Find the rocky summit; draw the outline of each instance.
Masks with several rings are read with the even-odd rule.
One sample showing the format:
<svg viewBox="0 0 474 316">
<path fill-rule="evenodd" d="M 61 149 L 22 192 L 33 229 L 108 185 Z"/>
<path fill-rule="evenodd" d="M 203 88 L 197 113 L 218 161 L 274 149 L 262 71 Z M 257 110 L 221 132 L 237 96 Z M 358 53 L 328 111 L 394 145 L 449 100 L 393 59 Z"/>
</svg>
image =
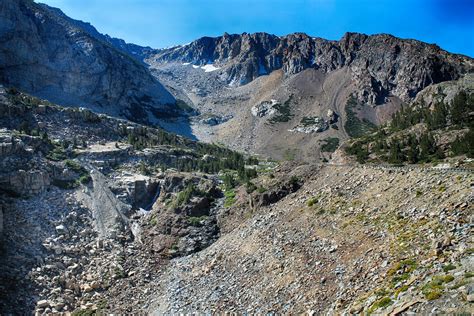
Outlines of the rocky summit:
<svg viewBox="0 0 474 316">
<path fill-rule="evenodd" d="M 225 34 L 217 38 L 203 37 L 186 45 L 163 49 L 143 47 L 100 33 L 91 24 L 70 18 L 58 9 L 29 0 L 1 0 L 0 5 L 0 315 L 213 314 L 404 315 L 469 315 L 474 313 L 474 242 L 472 235 L 474 216 L 474 59 L 448 52 L 435 45 L 385 35 L 346 34 L 337 42 L 299 33 L 281 36 L 263 33 Z"/>
</svg>

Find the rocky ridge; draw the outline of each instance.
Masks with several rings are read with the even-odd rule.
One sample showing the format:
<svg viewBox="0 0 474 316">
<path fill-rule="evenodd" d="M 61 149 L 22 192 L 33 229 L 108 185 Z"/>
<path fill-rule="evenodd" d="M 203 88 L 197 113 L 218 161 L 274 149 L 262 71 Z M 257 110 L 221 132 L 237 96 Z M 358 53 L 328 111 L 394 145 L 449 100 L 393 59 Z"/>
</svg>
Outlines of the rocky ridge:
<svg viewBox="0 0 474 316">
<path fill-rule="evenodd" d="M 189 63 L 200 66 L 212 64 L 219 73 L 219 78 L 230 85 L 239 85 L 246 84 L 260 76 L 268 74 L 281 68 L 286 75 L 293 75 L 309 68 L 319 69 L 323 72 L 331 72 L 347 66 L 351 71 L 351 77 L 359 91 L 358 98 L 367 104 L 378 104 L 385 103 L 385 99 L 390 96 L 396 96 L 406 102 L 412 100 L 416 94 L 428 85 L 459 78 L 461 74 L 472 71 L 474 66 L 472 59 L 466 56 L 451 54 L 434 45 L 430 45 L 414 40 L 404 40 L 385 34 L 368 36 L 364 34 L 346 33 L 338 42 L 312 37 L 301 32 L 280 37 L 265 33 L 250 34 L 225 34 L 217 38 L 204 37 L 186 45 L 163 50 L 149 56 L 146 61 L 153 66 L 160 63 Z"/>
</svg>

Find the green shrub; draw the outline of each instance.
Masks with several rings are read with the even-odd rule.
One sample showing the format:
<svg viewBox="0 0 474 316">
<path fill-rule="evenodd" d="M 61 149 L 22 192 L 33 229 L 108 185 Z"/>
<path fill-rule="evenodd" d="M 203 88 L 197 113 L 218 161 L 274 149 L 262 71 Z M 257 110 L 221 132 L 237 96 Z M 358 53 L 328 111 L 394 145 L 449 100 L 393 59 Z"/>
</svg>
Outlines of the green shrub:
<svg viewBox="0 0 474 316">
<path fill-rule="evenodd" d="M 267 189 L 262 186 L 260 186 L 257 188 L 257 192 L 261 194 L 267 191 Z"/>
<path fill-rule="evenodd" d="M 230 189 L 232 190 L 226 190 L 224 193 L 225 198 L 224 207 L 229 207 L 233 205 L 235 203 L 236 199 L 236 194 L 234 189 Z"/>
<path fill-rule="evenodd" d="M 192 226 L 201 226 L 201 222 L 207 219 L 207 216 L 202 216 L 200 217 L 189 217 L 187 218 L 187 222 Z"/>
<path fill-rule="evenodd" d="M 359 105 L 355 97 L 351 95 L 346 104 L 345 108 L 347 116 L 346 123 L 345 121 L 344 127 L 347 133 L 351 137 L 360 137 L 374 131 L 376 129 L 376 125 L 366 119 L 359 119 L 353 109 Z"/>
<path fill-rule="evenodd" d="M 456 269 L 456 266 L 450 263 L 444 266 L 443 267 L 443 271 L 446 272 Z"/>
<path fill-rule="evenodd" d="M 81 184 L 88 184 L 92 179 L 90 175 L 88 174 L 84 175 L 81 175 L 78 180 Z"/>
<path fill-rule="evenodd" d="M 193 196 L 197 195 L 201 195 L 201 191 L 198 190 L 194 184 L 195 183 L 190 182 L 183 191 L 179 192 L 177 195 L 173 207 L 178 207 L 183 205 L 189 202 Z"/>
<path fill-rule="evenodd" d="M 245 186 L 246 188 L 246 192 L 249 194 L 253 192 L 257 189 L 257 186 L 255 184 L 250 181 L 248 181 Z"/>
<path fill-rule="evenodd" d="M 332 137 L 322 140 L 326 143 L 322 144 L 321 149 L 322 152 L 334 152 L 339 146 L 340 141 L 339 138 Z"/>
<path fill-rule="evenodd" d="M 69 160 L 65 160 L 64 163 L 67 168 L 72 170 L 78 173 L 83 172 L 84 168 L 76 162 L 68 159 Z"/>
<path fill-rule="evenodd" d="M 277 104 L 273 107 L 277 110 L 277 112 L 271 119 L 270 117 L 269 123 L 272 124 L 291 121 L 290 120 L 295 116 L 291 113 L 291 109 L 290 105 L 292 101 L 294 95 L 290 95 L 289 99 L 282 104 Z"/>
<path fill-rule="evenodd" d="M 318 202 L 317 198 L 313 197 L 314 198 L 310 198 L 307 202 L 307 206 L 311 207 L 317 203 Z"/>
<path fill-rule="evenodd" d="M 383 297 L 372 304 L 368 311 L 370 315 L 372 313 L 376 310 L 382 308 L 384 308 L 393 304 L 393 301 L 388 297 Z"/>
<path fill-rule="evenodd" d="M 56 161 L 60 161 L 64 160 L 68 158 L 68 156 L 66 152 L 63 147 L 55 145 L 51 151 L 50 151 L 46 157 L 51 160 Z"/>
</svg>

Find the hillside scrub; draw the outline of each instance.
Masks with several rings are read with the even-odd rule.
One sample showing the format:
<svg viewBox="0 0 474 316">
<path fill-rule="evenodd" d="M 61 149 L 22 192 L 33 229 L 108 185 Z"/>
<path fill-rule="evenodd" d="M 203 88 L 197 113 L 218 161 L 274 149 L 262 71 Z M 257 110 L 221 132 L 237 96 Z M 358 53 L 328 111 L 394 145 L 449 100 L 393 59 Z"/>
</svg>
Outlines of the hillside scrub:
<svg viewBox="0 0 474 316">
<path fill-rule="evenodd" d="M 393 115 L 391 123 L 380 127 L 373 133 L 356 139 L 345 149 L 348 154 L 356 157 L 357 161 L 361 163 L 368 161 L 377 162 L 375 161 L 388 162 L 393 164 L 404 163 L 426 163 L 439 161 L 447 156 L 454 156 L 465 155 L 470 158 L 474 158 L 474 119 L 472 115 L 474 111 L 474 95 L 461 91 L 449 105 L 439 102 L 430 109 L 421 102 L 410 107 L 406 106 Z M 450 140 L 447 145 L 441 146 L 439 140 L 445 131 L 453 131 L 457 134 L 455 138 Z"/>
</svg>

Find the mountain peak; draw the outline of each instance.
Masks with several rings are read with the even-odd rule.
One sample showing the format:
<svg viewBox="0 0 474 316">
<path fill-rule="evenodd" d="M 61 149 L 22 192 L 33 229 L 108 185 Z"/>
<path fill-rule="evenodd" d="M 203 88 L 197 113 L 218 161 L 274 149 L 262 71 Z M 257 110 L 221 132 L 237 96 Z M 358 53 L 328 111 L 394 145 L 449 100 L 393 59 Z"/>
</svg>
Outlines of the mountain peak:
<svg viewBox="0 0 474 316">
<path fill-rule="evenodd" d="M 294 33 L 279 37 L 271 34 L 259 33 L 226 34 L 219 37 L 203 37 L 185 46 L 160 51 L 147 57 L 147 61 L 152 64 L 175 62 L 202 65 L 213 63 L 218 64 L 223 74 L 221 78 L 228 84 L 237 85 L 247 84 L 258 77 L 279 69 L 288 75 L 296 74 L 306 69 L 313 68 L 327 73 L 345 67 L 351 70 L 354 79 L 361 91 L 358 97 L 363 101 L 370 104 L 377 104 L 390 95 L 395 95 L 406 101 L 412 100 L 418 91 L 431 84 L 459 78 L 460 74 L 473 70 L 474 64 L 471 58 L 448 53 L 436 46 L 418 41 L 401 39 L 388 34 L 365 35 L 361 33 L 347 32 L 338 42 L 312 37 L 304 33 Z"/>
</svg>

